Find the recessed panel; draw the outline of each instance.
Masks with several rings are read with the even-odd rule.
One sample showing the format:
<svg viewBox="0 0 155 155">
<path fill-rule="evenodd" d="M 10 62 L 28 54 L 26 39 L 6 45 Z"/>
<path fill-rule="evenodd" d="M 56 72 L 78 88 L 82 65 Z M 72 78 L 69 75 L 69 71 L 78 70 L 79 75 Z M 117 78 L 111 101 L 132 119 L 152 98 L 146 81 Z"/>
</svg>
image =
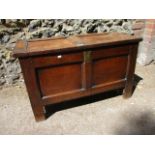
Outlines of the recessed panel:
<svg viewBox="0 0 155 155">
<path fill-rule="evenodd" d="M 43 97 L 45 96 L 60 95 L 67 92 L 73 92 L 79 89 L 81 89 L 82 85 L 81 78 L 81 64 L 79 63 L 77 64 L 69 64 L 65 65 L 53 66 L 46 68 L 41 68 L 37 70 L 38 77 L 38 81 L 40 86 L 40 90 Z"/>
<path fill-rule="evenodd" d="M 125 56 L 113 57 L 106 58 L 95 60 L 93 61 L 92 66 L 92 85 L 95 86 L 109 83 L 118 81 L 119 80 L 125 79 L 127 67 L 127 59 L 128 59 L 127 55 L 123 55 Z"/>
</svg>

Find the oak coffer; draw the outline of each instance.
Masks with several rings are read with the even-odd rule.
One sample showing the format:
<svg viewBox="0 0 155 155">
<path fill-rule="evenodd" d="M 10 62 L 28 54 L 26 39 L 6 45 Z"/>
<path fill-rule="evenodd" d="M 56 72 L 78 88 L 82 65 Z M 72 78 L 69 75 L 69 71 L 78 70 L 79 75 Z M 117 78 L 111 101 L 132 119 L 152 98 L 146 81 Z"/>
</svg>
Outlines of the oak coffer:
<svg viewBox="0 0 155 155">
<path fill-rule="evenodd" d="M 44 107 L 49 104 L 54 104 L 59 103 L 70 100 L 92 95 L 103 92 L 120 88 L 124 88 L 123 95 L 126 98 L 130 97 L 132 93 L 133 82 L 135 65 L 136 61 L 138 43 L 141 41 L 141 38 L 125 34 L 113 33 L 104 33 L 100 34 L 93 34 L 73 36 L 68 38 L 62 37 L 53 38 L 47 39 L 42 39 L 27 41 L 21 40 L 17 41 L 16 46 L 14 50 L 14 56 L 19 58 L 23 73 L 28 93 L 34 114 L 36 121 L 45 119 L 46 112 Z"/>
</svg>

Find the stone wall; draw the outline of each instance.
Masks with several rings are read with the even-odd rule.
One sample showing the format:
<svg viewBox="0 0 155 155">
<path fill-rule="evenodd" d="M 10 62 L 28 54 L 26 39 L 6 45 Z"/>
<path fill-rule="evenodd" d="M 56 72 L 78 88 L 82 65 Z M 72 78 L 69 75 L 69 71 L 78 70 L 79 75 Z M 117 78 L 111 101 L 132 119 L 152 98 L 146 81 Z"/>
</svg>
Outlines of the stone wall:
<svg viewBox="0 0 155 155">
<path fill-rule="evenodd" d="M 15 45 L 15 44 L 18 39 L 22 39 L 45 38 L 57 36 L 68 36 L 77 34 L 96 33 L 107 32 L 111 32 L 116 31 L 114 32 L 133 34 L 132 26 L 135 21 L 136 20 L 118 19 L 101 19 L 96 20 L 94 19 L 79 19 L 81 20 L 68 19 L 64 20 L 64 19 L 39 20 L 19 19 L 1 19 L 0 22 L 0 85 L 7 85 L 14 84 L 20 82 L 24 81 L 23 80 L 20 67 L 18 60 L 12 57 L 12 49 Z"/>
</svg>

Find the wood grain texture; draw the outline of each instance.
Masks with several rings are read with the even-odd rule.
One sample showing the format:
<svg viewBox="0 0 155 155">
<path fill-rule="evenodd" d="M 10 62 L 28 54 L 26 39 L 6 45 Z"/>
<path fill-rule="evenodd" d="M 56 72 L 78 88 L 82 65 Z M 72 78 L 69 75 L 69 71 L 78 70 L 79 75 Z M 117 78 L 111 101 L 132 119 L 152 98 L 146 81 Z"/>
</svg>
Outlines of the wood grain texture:
<svg viewBox="0 0 155 155">
<path fill-rule="evenodd" d="M 60 95 L 64 93 L 65 92 L 69 92 L 74 91 L 80 89 L 82 89 L 82 82 L 81 76 L 82 78 L 81 64 L 69 64 L 65 65 L 62 65 L 51 67 L 46 68 L 42 68 L 37 71 L 38 75 L 37 74 L 43 98 L 45 96 L 58 94 Z"/>
<path fill-rule="evenodd" d="M 22 41 L 18 41 L 14 50 L 14 56 L 17 57 L 25 57 L 37 55 L 42 55 L 50 53 L 54 53 L 63 52 L 63 53 L 72 51 L 83 50 L 96 47 L 105 47 L 113 45 L 120 45 L 132 43 L 136 43 L 142 40 L 141 38 L 136 36 L 132 35 L 117 33 L 102 33 L 98 34 L 94 33 L 95 34 L 80 35 L 76 36 L 72 36 L 68 38 L 62 37 L 47 39 L 38 39 L 35 41 L 36 40 L 27 41 L 27 44 L 26 44 Z"/>
<path fill-rule="evenodd" d="M 127 78 L 125 88 L 123 92 L 123 96 L 124 98 L 128 98 L 131 97 L 131 96 L 133 92 L 133 88 L 134 74 L 135 70 L 136 62 L 137 55 L 138 45 L 133 45 L 130 50 L 130 52 L 128 56 L 128 64 L 127 71 L 126 80 Z"/>
<path fill-rule="evenodd" d="M 120 80 L 125 79 L 126 75 L 127 63 L 127 55 L 119 57 L 113 57 L 104 59 L 100 59 L 93 62 L 92 73 L 92 77 L 93 81 L 92 82 L 94 88 L 96 85 L 100 85 L 108 83 L 113 81 L 117 81 Z"/>
<path fill-rule="evenodd" d="M 68 38 L 60 38 L 29 41 L 26 49 L 22 41 L 17 43 L 17 46 L 15 52 L 15 56 L 19 57 L 20 62 L 22 69 L 28 93 L 31 103 L 34 114 L 37 121 L 45 119 L 46 112 L 44 109 L 45 106 L 51 104 L 55 104 L 70 100 L 88 96 L 92 96 L 95 94 L 104 92 L 120 88 L 124 88 L 124 92 L 123 94 L 124 98 L 128 98 L 132 95 L 133 81 L 135 67 L 136 61 L 138 42 L 142 39 L 122 34 L 113 33 L 111 34 L 98 34 L 84 35 L 76 36 Z"/>
<path fill-rule="evenodd" d="M 31 58 L 28 58 L 24 59 L 20 59 L 20 63 L 22 68 L 22 71 L 23 73 L 26 86 L 30 100 L 33 111 L 36 121 L 40 121 L 45 119 L 45 117 L 44 113 L 45 113 L 43 104 L 42 104 L 40 95 L 36 79 L 35 71 L 33 65 Z"/>
</svg>

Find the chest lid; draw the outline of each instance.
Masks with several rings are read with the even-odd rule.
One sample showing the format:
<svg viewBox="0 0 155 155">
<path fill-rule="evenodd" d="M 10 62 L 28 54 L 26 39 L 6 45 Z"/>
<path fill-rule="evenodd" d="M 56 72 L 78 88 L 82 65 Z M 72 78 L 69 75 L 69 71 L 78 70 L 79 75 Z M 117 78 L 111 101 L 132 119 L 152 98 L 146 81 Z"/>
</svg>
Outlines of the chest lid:
<svg viewBox="0 0 155 155">
<path fill-rule="evenodd" d="M 81 49 L 81 50 L 90 48 L 94 48 L 102 46 L 106 46 L 122 44 L 135 43 L 137 43 L 142 40 L 140 37 L 132 35 L 116 33 L 102 33 L 98 34 L 94 33 L 95 34 L 80 35 L 68 37 L 56 37 L 45 39 L 36 39 L 27 41 L 21 40 L 17 41 L 16 46 L 14 49 L 14 56 L 17 57 L 26 57 L 35 55 L 39 55 L 51 53 L 64 52 L 68 52 L 73 50 L 77 50 Z"/>
</svg>

